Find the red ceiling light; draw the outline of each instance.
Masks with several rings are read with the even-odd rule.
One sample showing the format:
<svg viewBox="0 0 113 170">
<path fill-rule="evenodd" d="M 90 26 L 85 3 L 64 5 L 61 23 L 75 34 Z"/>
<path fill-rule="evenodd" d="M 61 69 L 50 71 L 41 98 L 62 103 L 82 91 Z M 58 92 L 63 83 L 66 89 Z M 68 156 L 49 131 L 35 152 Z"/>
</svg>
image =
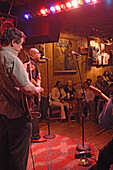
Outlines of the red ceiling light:
<svg viewBox="0 0 113 170">
<path fill-rule="evenodd" d="M 78 0 L 78 4 L 83 5 L 84 3 L 84 1 L 82 0 Z"/>
<path fill-rule="evenodd" d="M 71 3 L 73 7 L 77 7 L 78 5 L 78 1 L 77 0 L 73 0 Z"/>
<path fill-rule="evenodd" d="M 46 8 L 45 11 L 48 15 L 50 12 L 50 10 Z"/>
<path fill-rule="evenodd" d="M 46 13 L 45 9 L 41 9 L 40 11 L 42 15 L 46 15 Z"/>
<path fill-rule="evenodd" d="M 96 0 L 92 0 L 93 3 L 96 3 L 98 1 Z"/>
<path fill-rule="evenodd" d="M 62 8 L 58 5 L 55 5 L 55 7 L 56 11 L 60 11 L 61 9 Z"/>
<path fill-rule="evenodd" d="M 67 7 L 63 4 L 60 5 L 60 6 L 62 10 L 65 10 L 66 8 Z"/>
<path fill-rule="evenodd" d="M 71 8 L 72 6 L 70 2 L 67 2 L 66 5 L 67 8 Z"/>
<path fill-rule="evenodd" d="M 39 16 L 46 16 L 50 14 L 51 13 L 61 12 L 66 10 L 70 10 L 70 9 L 79 7 L 84 4 L 86 4 L 90 5 L 91 3 L 91 5 L 96 3 L 99 1 L 97 0 L 70 0 L 66 2 L 66 4 L 61 3 L 63 4 L 57 4 L 52 6 L 48 9 L 49 8 L 44 7 L 40 10 L 38 11 L 34 11 L 32 16 L 36 16 L 34 17 Z M 27 16 L 23 16 L 26 17 L 29 21 L 29 17 L 26 15 Z"/>
</svg>

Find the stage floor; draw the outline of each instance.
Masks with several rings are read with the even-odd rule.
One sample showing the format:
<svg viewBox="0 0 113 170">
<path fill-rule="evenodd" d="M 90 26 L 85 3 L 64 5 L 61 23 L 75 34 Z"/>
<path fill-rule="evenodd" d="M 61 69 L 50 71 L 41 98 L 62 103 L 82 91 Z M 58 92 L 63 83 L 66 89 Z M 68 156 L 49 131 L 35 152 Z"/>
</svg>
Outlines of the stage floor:
<svg viewBox="0 0 113 170">
<path fill-rule="evenodd" d="M 111 129 L 110 129 L 106 131 L 96 122 L 91 120 L 89 120 L 86 118 L 84 122 L 84 142 L 85 144 L 90 146 L 91 150 L 91 155 L 93 156 L 90 158 L 92 159 L 88 158 L 90 163 L 89 166 L 83 167 L 84 166 L 79 166 L 78 163 L 81 160 L 75 158 L 76 148 L 77 145 L 82 144 L 82 139 L 83 141 L 82 134 L 82 123 L 78 124 L 76 121 L 72 121 L 71 125 L 67 122 L 63 123 L 61 123 L 57 120 L 51 120 L 50 123 L 50 134 L 55 134 L 56 136 L 55 138 L 51 139 L 47 139 L 47 142 L 39 143 L 32 143 L 32 146 L 31 144 L 34 160 L 35 170 L 76 170 L 80 169 L 82 170 L 87 169 L 87 170 L 95 164 L 98 157 L 99 149 L 100 149 L 108 142 L 112 139 L 113 135 L 113 130 Z M 44 120 L 39 122 L 41 136 L 43 137 L 44 134 L 48 134 L 48 126 L 47 122 Z M 33 170 L 33 164 L 31 154 L 29 154 L 28 170 Z"/>
<path fill-rule="evenodd" d="M 88 156 L 87 158 L 84 154 L 84 157 L 82 156 L 82 159 L 85 160 L 84 164 L 86 165 L 82 166 L 81 163 L 79 166 L 80 160 L 81 158 L 75 157 L 75 154 L 79 153 L 81 153 L 76 150 L 76 147 L 81 145 L 81 142 L 75 139 L 70 138 L 68 137 L 55 134 L 55 138 L 49 139 L 46 140 L 48 141 L 41 143 L 33 143 L 30 145 L 30 152 L 31 150 L 32 148 L 32 154 L 31 156 L 31 152 L 29 153 L 28 166 L 27 170 L 34 170 L 33 167 L 33 162 L 34 160 L 34 164 L 35 170 L 87 170 L 93 166 L 96 162 L 98 154 L 98 149 L 90 144 L 87 143 L 86 146 L 89 146 L 90 149 L 91 150 L 86 152 L 90 153 L 90 157 Z M 45 135 L 46 133 L 44 132 L 40 132 L 41 136 Z M 33 155 L 33 159 L 32 160 L 32 155 Z"/>
<path fill-rule="evenodd" d="M 108 142 L 113 138 L 113 130 L 111 129 L 105 131 L 97 122 L 90 120 L 89 120 L 86 118 L 84 122 L 84 141 L 91 144 L 97 148 L 100 149 Z M 69 126 L 69 122 L 61 123 L 57 120 L 51 120 L 50 123 L 50 131 L 51 133 L 60 135 L 65 136 L 72 138 L 75 138 L 77 140 L 82 141 L 82 126 L 81 122 L 79 125 L 76 121 L 73 121 Z M 44 120 L 40 122 L 39 127 L 40 125 L 40 130 L 48 133 L 48 126 L 46 121 Z"/>
</svg>

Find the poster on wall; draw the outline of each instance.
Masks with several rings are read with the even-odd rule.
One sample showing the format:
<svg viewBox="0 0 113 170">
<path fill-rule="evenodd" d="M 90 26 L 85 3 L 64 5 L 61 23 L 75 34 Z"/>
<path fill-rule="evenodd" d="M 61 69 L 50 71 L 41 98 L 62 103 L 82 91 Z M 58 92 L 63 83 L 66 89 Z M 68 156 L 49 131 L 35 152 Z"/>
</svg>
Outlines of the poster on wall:
<svg viewBox="0 0 113 170">
<path fill-rule="evenodd" d="M 54 50 L 53 58 L 54 64 L 53 62 L 54 69 L 54 73 L 61 73 L 76 72 L 76 56 L 72 54 L 72 51 L 76 51 L 77 47 L 77 40 L 72 39 L 60 38 L 59 37 L 59 42 L 54 43 L 53 46 L 54 44 L 54 48 L 53 52 Z"/>
</svg>

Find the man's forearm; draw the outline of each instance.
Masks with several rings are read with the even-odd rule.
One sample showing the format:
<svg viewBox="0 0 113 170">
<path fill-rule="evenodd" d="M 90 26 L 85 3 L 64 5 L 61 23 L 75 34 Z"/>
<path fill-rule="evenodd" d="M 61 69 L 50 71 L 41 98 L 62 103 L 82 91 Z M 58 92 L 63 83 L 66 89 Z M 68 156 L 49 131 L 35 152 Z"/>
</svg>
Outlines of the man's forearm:
<svg viewBox="0 0 113 170">
<path fill-rule="evenodd" d="M 30 83 L 25 86 L 21 87 L 21 91 L 26 94 L 31 96 L 32 95 L 38 95 L 38 93 L 40 93 L 44 91 L 43 88 L 39 87 L 35 87 L 32 83 Z"/>
</svg>

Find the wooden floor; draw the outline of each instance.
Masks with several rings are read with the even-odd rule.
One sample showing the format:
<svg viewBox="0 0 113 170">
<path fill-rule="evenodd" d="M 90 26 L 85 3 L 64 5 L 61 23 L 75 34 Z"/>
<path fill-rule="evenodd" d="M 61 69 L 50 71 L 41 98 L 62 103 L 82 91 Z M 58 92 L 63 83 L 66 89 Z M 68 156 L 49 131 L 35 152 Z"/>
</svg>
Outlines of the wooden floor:
<svg viewBox="0 0 113 170">
<path fill-rule="evenodd" d="M 91 144 L 99 149 L 101 149 L 107 142 L 113 138 L 113 130 L 111 129 L 104 131 L 106 129 L 104 129 L 97 123 L 91 120 L 87 120 L 87 118 L 85 118 L 84 123 L 84 142 L 87 143 Z M 74 138 L 78 140 L 82 141 L 82 123 L 79 124 L 75 121 L 70 124 L 70 126 L 68 122 L 62 123 L 61 123 L 57 120 L 51 120 L 50 123 L 50 130 L 51 134 L 56 134 L 69 137 L 72 138 Z M 42 122 L 41 120 L 39 124 L 40 128 L 40 131 L 44 131 L 48 133 L 48 125 L 46 121 L 44 119 Z M 102 132 L 104 133 L 101 133 Z"/>
</svg>

